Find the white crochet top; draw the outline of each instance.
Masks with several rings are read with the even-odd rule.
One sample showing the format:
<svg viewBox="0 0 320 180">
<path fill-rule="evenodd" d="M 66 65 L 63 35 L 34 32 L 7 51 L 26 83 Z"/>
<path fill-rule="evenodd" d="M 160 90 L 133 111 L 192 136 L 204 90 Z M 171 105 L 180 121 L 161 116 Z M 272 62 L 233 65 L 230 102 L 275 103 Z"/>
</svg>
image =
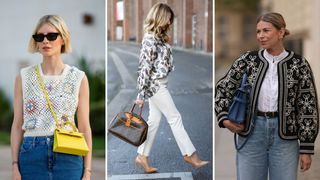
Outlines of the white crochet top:
<svg viewBox="0 0 320 180">
<path fill-rule="evenodd" d="M 25 131 L 24 136 L 52 136 L 56 127 L 56 123 L 51 112 L 44 95 L 36 71 L 36 65 L 38 67 L 50 100 L 59 122 L 68 121 L 74 122 L 74 118 L 78 105 L 79 88 L 85 73 L 74 67 L 66 65 L 61 75 L 43 75 L 43 74 L 40 64 L 27 67 L 21 70 L 23 98 L 23 124 L 22 129 Z"/>
</svg>

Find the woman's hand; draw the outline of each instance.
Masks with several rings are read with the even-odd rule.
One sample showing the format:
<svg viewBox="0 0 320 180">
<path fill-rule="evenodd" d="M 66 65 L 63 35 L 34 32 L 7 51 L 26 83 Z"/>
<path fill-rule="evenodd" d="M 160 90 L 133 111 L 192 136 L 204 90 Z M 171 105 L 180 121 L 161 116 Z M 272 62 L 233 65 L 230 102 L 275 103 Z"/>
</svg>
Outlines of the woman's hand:
<svg viewBox="0 0 320 180">
<path fill-rule="evenodd" d="M 300 157 L 300 171 L 303 172 L 307 171 L 311 166 L 312 160 L 311 155 L 309 154 L 301 154 Z"/>
<path fill-rule="evenodd" d="M 87 171 L 85 168 L 84 172 L 84 176 L 83 174 L 82 180 L 90 180 L 91 176 L 90 178 L 91 174 L 91 171 Z"/>
<path fill-rule="evenodd" d="M 140 107 L 138 108 L 142 108 L 144 104 L 144 100 L 138 99 L 136 99 L 135 103 Z"/>
<path fill-rule="evenodd" d="M 18 164 L 14 164 L 12 167 L 12 180 L 21 180 L 21 175 L 18 168 Z"/>
<path fill-rule="evenodd" d="M 227 119 L 228 120 L 224 120 L 223 123 L 223 125 L 232 132 L 235 133 L 239 133 L 244 130 L 244 125 L 242 124 L 238 124 L 231 121 Z"/>
</svg>

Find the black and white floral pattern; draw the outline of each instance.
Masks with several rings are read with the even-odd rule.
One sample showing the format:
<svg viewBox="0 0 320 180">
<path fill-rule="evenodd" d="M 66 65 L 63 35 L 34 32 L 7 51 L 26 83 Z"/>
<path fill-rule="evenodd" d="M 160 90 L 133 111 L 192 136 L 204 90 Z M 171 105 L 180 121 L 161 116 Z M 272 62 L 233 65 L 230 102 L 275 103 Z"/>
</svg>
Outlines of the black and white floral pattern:
<svg viewBox="0 0 320 180">
<path fill-rule="evenodd" d="M 170 72 L 174 70 L 171 45 L 155 38 L 152 34 L 146 33 L 143 38 L 142 45 L 140 52 L 139 63 L 137 83 L 137 87 L 139 92 L 138 95 L 138 99 L 144 99 L 152 96 L 158 91 L 159 87 L 159 81 L 157 80 L 167 77 Z"/>
</svg>

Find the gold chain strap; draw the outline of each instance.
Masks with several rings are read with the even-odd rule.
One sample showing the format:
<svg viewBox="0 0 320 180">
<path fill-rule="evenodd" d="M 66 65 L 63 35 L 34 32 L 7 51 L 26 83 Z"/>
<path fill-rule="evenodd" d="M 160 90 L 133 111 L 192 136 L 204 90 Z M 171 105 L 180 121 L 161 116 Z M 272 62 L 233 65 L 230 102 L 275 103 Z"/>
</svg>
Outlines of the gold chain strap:
<svg viewBox="0 0 320 180">
<path fill-rule="evenodd" d="M 36 69 L 37 75 L 43 91 L 45 97 L 49 107 L 53 115 L 55 122 L 56 120 L 56 125 L 59 126 L 59 123 L 53 108 L 48 96 L 48 95 L 43 82 L 39 71 L 38 65 L 37 64 Z"/>
</svg>

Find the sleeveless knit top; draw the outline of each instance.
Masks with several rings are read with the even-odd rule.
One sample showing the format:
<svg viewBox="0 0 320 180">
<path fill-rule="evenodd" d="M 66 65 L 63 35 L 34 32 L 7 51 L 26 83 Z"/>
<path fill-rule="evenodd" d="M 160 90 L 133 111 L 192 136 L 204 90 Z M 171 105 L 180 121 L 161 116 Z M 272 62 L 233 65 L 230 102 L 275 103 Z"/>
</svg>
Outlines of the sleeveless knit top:
<svg viewBox="0 0 320 180">
<path fill-rule="evenodd" d="M 38 66 L 39 70 L 50 100 L 59 122 L 68 121 L 74 122 L 74 118 L 78 105 L 79 88 L 85 73 L 74 67 L 66 65 L 61 75 L 43 75 L 40 63 L 39 65 L 30 66 L 22 69 L 21 71 L 23 98 L 23 124 L 22 129 L 25 131 L 24 136 L 52 136 L 56 127 L 56 123 L 51 112 L 46 100 L 40 83 L 36 71 L 36 66 Z"/>
</svg>

